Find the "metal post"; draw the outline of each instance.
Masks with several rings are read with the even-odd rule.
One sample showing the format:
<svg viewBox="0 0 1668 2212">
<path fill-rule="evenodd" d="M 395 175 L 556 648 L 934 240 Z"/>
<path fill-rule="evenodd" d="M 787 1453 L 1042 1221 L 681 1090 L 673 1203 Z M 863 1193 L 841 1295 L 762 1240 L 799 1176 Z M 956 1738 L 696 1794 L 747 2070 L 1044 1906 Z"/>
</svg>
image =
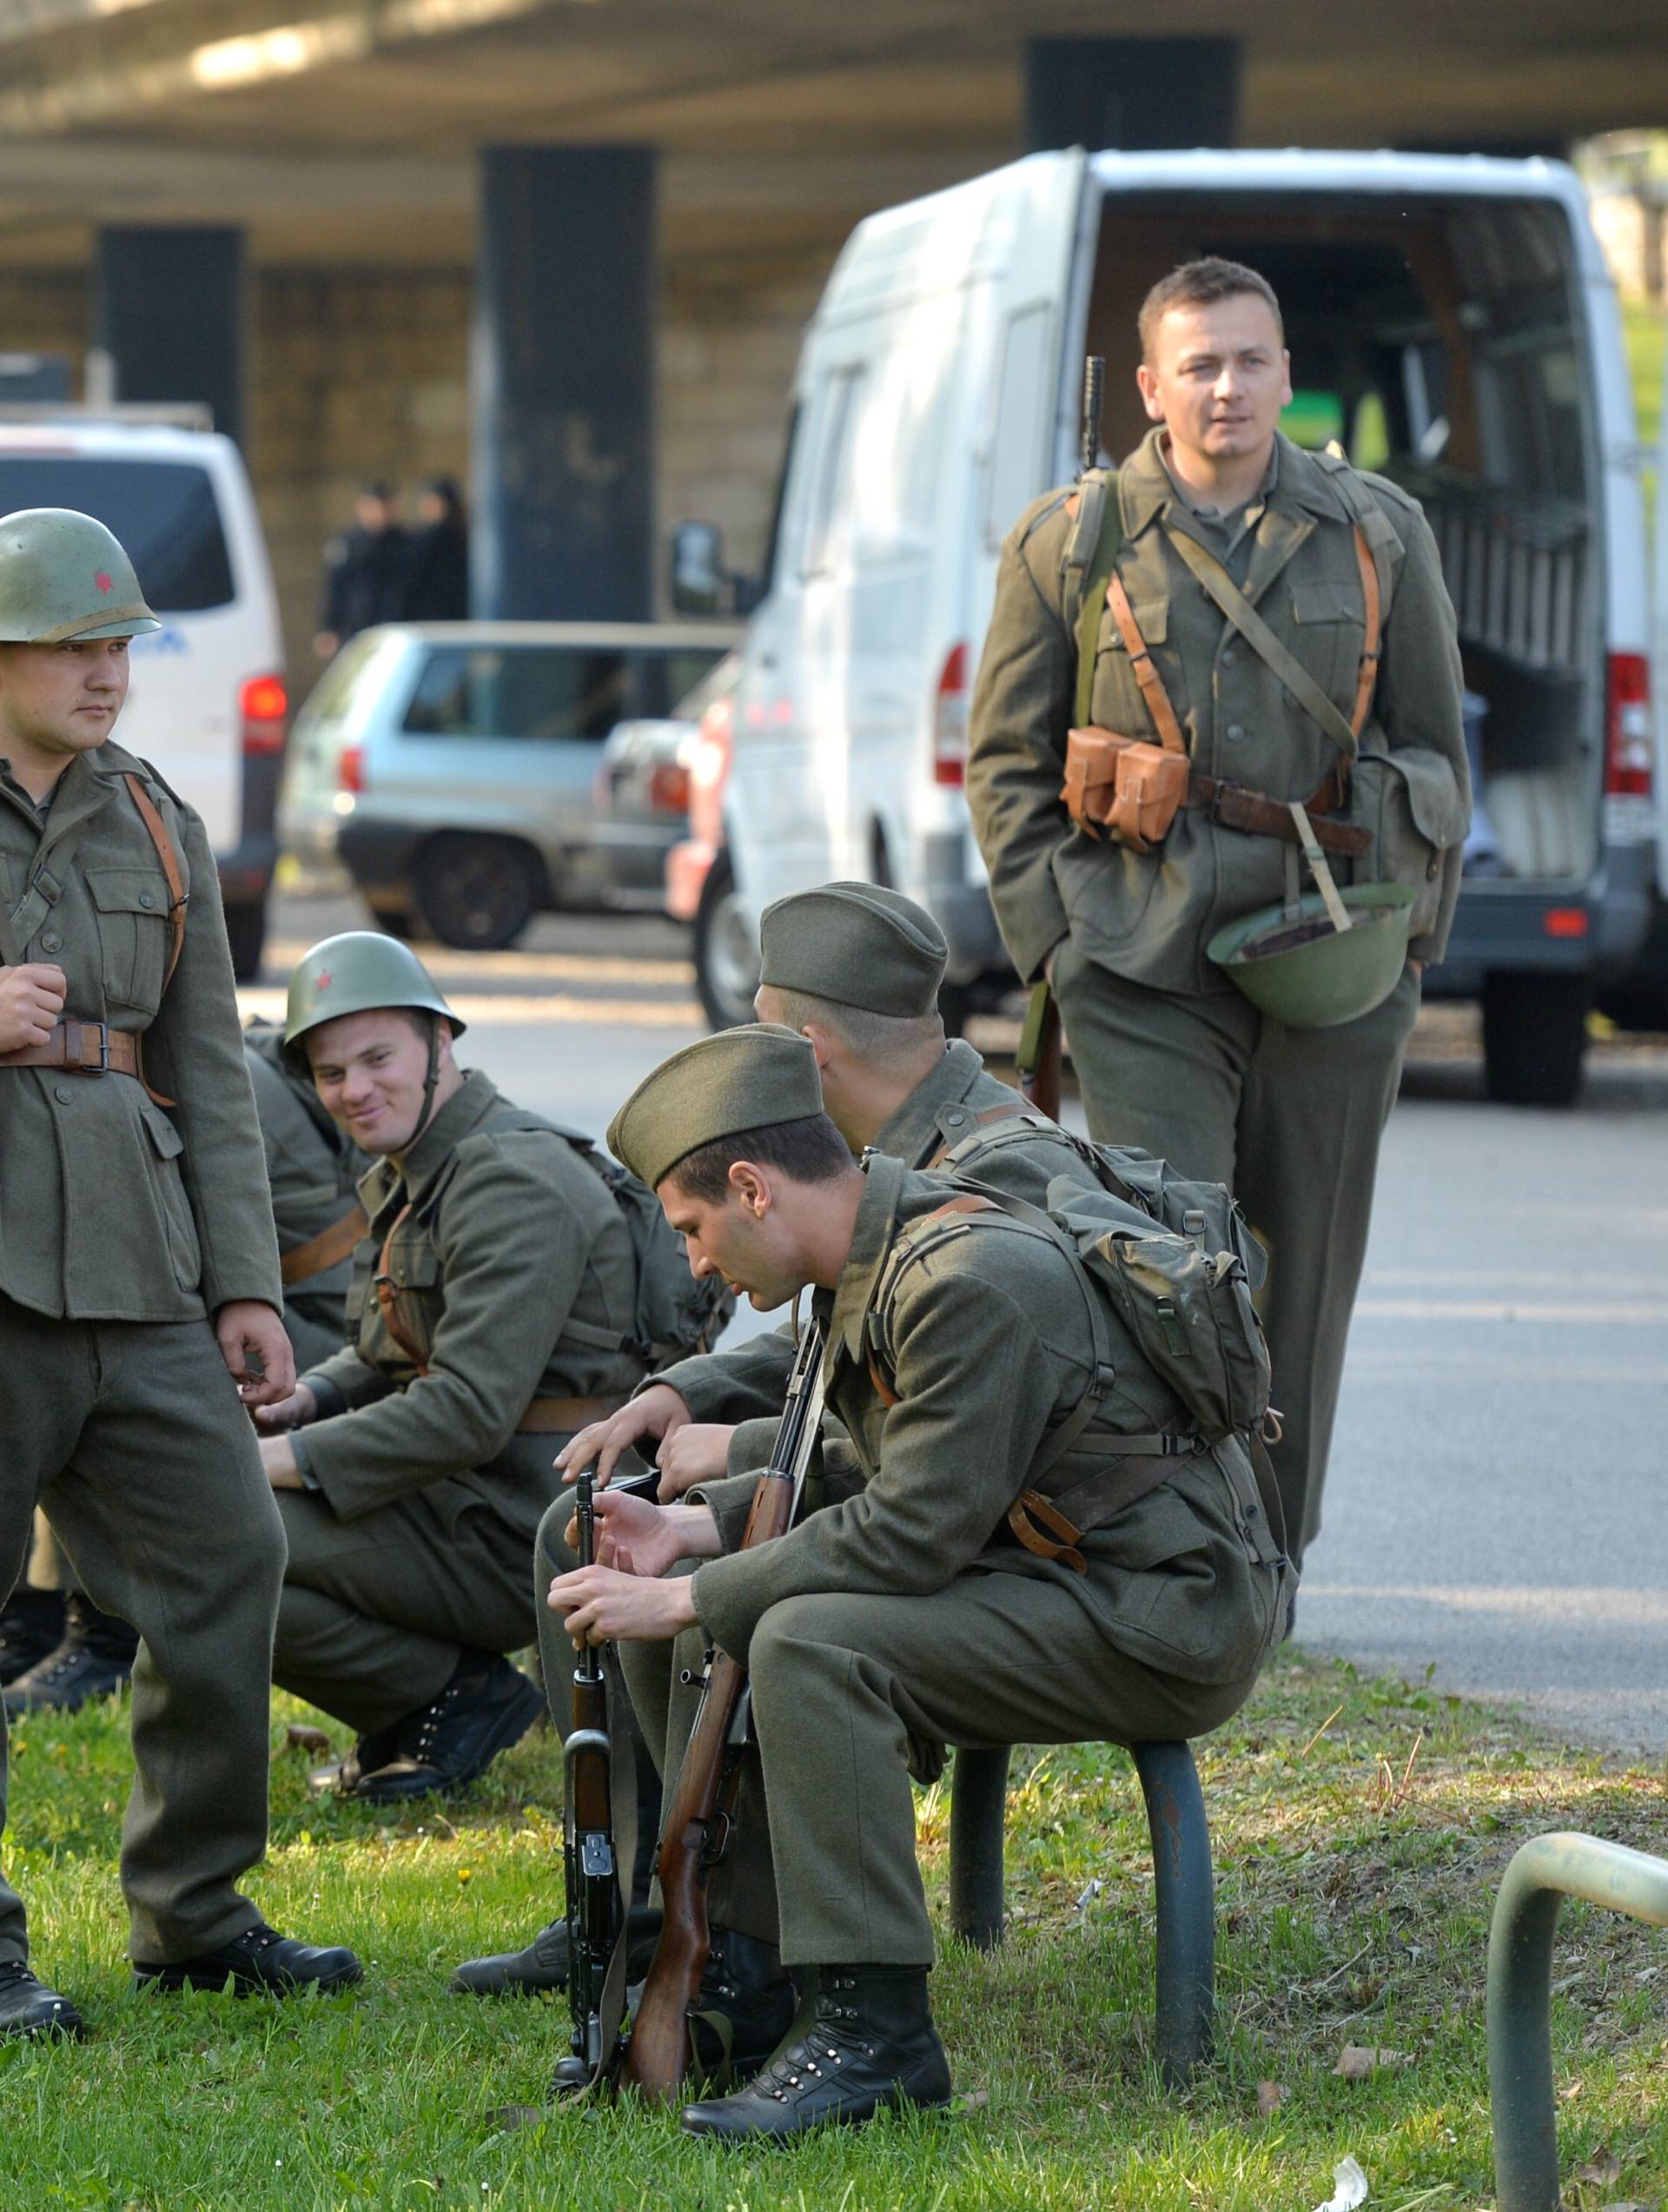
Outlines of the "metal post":
<svg viewBox="0 0 1668 2212">
<path fill-rule="evenodd" d="M 961 1749 L 956 1752 L 950 1808 L 950 1922 L 956 1933 L 980 1950 L 992 1950 L 1003 1942 L 1004 1917 L 1003 1878 L 1003 1843 L 1006 1792 L 1010 1754 L 1008 1749 Z"/>
<path fill-rule="evenodd" d="M 1146 1803 L 1155 1858 L 1156 1935 L 1156 2027 L 1159 2059 L 1167 2087 L 1182 2089 L 1210 2052 L 1214 2022 L 1214 1881 L 1208 1828 L 1201 1786 L 1190 1745 L 1184 1741 L 1139 1745 L 1132 1750 Z"/>
<path fill-rule="evenodd" d="M 1572 1831 L 1537 1837 L 1517 1851 L 1502 1880 L 1490 1927 L 1486 2007 L 1489 2072 L 1499 2212 L 1558 2212 L 1560 2202 L 1550 2013 L 1552 1948 L 1563 1896 L 1575 1896 L 1653 1925 L 1668 1926 L 1668 1862 L 1619 1844 Z"/>
<path fill-rule="evenodd" d="M 1222 36 L 1036 36 L 1025 41 L 1025 138 L 1029 151 L 1072 147 L 1137 150 L 1203 145 L 1228 147 L 1237 142 L 1241 68 L 1241 41 Z"/>
<path fill-rule="evenodd" d="M 117 226 L 102 228 L 96 240 L 91 342 L 113 361 L 117 399 L 125 401 L 202 401 L 211 407 L 215 427 L 242 443 L 245 431 L 248 333 L 248 281 L 245 234 L 235 226 Z"/>
</svg>

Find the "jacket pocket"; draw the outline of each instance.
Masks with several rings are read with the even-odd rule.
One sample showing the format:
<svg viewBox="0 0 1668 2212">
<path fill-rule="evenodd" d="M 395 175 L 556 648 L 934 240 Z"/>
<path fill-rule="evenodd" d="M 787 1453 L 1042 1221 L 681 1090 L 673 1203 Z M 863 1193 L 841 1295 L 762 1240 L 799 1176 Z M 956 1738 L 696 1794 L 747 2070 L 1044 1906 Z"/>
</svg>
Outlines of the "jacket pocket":
<svg viewBox="0 0 1668 2212">
<path fill-rule="evenodd" d="M 195 1224 L 186 1195 L 179 1163 L 184 1142 L 170 1118 L 146 1098 L 141 1102 L 141 1115 L 156 1161 L 151 1181 L 161 1214 L 171 1264 L 178 1286 L 189 1292 L 200 1288 L 202 1270 L 201 1248 Z"/>
<path fill-rule="evenodd" d="M 1300 661 L 1334 700 L 1353 701 L 1365 639 L 1365 604 L 1360 581 L 1310 583 L 1293 586 L 1291 601 L 1294 626 L 1294 649 Z"/>
<path fill-rule="evenodd" d="M 1411 886 L 1416 893 L 1409 934 L 1415 939 L 1435 926 L 1442 900 L 1443 854 L 1464 842 L 1470 811 L 1452 763 L 1443 755 L 1425 747 L 1400 747 L 1392 752 L 1362 752 L 1354 771 L 1349 819 L 1369 831 L 1369 848 L 1353 864 L 1355 884 L 1392 882 Z"/>
<path fill-rule="evenodd" d="M 157 871 L 132 867 L 89 869 L 87 879 L 96 913 L 102 961 L 103 990 L 107 1008 L 130 1008 L 147 1017 L 154 1016 L 160 1005 L 169 939 L 168 883 Z"/>
</svg>

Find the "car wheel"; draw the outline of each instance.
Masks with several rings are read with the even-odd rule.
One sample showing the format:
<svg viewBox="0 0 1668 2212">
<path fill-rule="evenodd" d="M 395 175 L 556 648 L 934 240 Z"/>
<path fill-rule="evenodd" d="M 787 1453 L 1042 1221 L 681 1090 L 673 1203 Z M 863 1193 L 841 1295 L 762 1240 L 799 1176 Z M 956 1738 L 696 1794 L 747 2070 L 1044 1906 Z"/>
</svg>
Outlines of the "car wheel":
<svg viewBox="0 0 1668 2212">
<path fill-rule="evenodd" d="M 709 870 L 702 889 L 694 924 L 694 952 L 698 994 L 710 1024 L 716 1030 L 754 1021 L 753 997 L 758 987 L 760 957 L 756 929 L 737 891 L 728 851 L 720 851 Z"/>
<path fill-rule="evenodd" d="M 376 928 L 401 940 L 409 941 L 427 935 L 424 926 L 407 908 L 372 907 L 371 918 Z"/>
<path fill-rule="evenodd" d="M 542 904 L 545 887 L 540 865 L 531 848 L 511 840 L 482 836 L 447 835 L 436 838 L 420 851 L 413 872 L 413 891 L 417 913 L 440 943 L 464 950 L 487 950 L 508 947 L 523 934 Z"/>
<path fill-rule="evenodd" d="M 267 926 L 267 911 L 264 902 L 227 904 L 223 911 L 235 978 L 241 984 L 255 983 L 260 977 Z"/>
<path fill-rule="evenodd" d="M 1485 977 L 1482 997 L 1483 1033 L 1486 1095 L 1499 1103 L 1559 1109 L 1573 1105 L 1580 1090 L 1592 987 L 1588 977 L 1492 970 Z"/>
</svg>

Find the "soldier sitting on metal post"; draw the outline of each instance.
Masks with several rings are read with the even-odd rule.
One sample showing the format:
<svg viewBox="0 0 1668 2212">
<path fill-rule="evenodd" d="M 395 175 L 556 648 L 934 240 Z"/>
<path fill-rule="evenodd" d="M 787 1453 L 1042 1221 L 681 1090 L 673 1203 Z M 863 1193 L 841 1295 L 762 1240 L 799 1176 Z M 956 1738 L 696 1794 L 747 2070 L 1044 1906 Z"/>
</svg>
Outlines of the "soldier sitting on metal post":
<svg viewBox="0 0 1668 2212">
<path fill-rule="evenodd" d="M 930 1775 L 942 1744 L 1178 1738 L 1203 1733 L 1241 1705 L 1284 1616 L 1287 1573 L 1240 1430 L 1266 1407 L 1267 1364 L 1245 1301 L 1232 1335 L 1247 1364 L 1215 1421 L 1185 1403 L 1102 1287 L 1095 1255 L 1056 1215 L 871 1153 L 859 1164 L 825 1112 L 813 1044 L 784 1028 L 729 1030 L 676 1054 L 635 1090 L 610 1128 L 610 1146 L 655 1189 L 698 1275 L 722 1275 L 764 1309 L 808 1289 L 828 1343 L 826 1397 L 851 1440 L 861 1477 L 855 1494 L 819 1505 L 776 1541 L 737 1550 L 758 1479 L 716 1480 L 670 1507 L 605 1489 L 597 1499 L 600 1563 L 553 1581 L 549 1599 L 575 1639 L 616 1641 L 639 1718 L 669 1780 L 679 1766 L 712 1646 L 748 1668 L 757 1744 L 745 1752 L 730 1840 L 709 1876 L 712 1954 L 695 2011 L 725 2023 L 740 2087 L 685 2109 L 686 2130 L 730 2140 L 789 2136 L 826 2120 L 863 2121 L 884 2106 L 944 2103 L 950 2078 L 926 1997 L 933 1943 L 917 1865 L 910 1775 Z M 661 1437 L 686 1408 L 677 1389 L 658 1381 L 564 1454 L 569 1474 L 592 1463 L 605 1479 L 627 1448 Z M 769 1414 L 738 1361 L 721 1353 L 702 1365 L 734 1380 L 730 1419 Z M 1244 1285 L 1175 1237 L 1164 1249 L 1215 1291 Z M 816 1996 L 796 2028 L 796 1982 Z M 1116 1202 L 1085 1191 L 1073 1203 L 1103 1211 Z"/>
<path fill-rule="evenodd" d="M 1333 453 L 1305 453 L 1277 429 L 1291 387 L 1278 302 L 1263 276 L 1215 258 L 1186 264 L 1155 286 L 1141 310 L 1140 394 L 1155 429 L 1117 472 L 1095 471 L 1028 508 L 1006 540 L 972 712 L 967 793 L 1003 937 L 1024 982 L 1047 977 L 1060 1003 L 1092 1136 L 1163 1154 L 1185 1174 L 1228 1184 L 1271 1252 L 1265 1317 L 1286 1430 L 1273 1452 L 1295 1559 L 1314 1535 L 1353 1301 L 1363 1262 L 1379 1148 L 1419 1003 L 1422 966 L 1442 957 L 1457 896 L 1469 801 L 1455 626 L 1431 530 L 1411 495 Z"/>
<path fill-rule="evenodd" d="M 128 688 L 128 640 L 159 628 L 118 540 L 91 516 L 55 509 L 18 512 L 0 521 L 0 1588 L 15 1584 L 41 1501 L 93 1602 L 139 1630 L 130 1719 L 136 1779 L 121 1856 L 136 1979 L 153 1990 L 235 1987 L 278 1994 L 357 1982 L 361 1968 L 350 1950 L 314 1948 L 280 1936 L 234 1884 L 265 1851 L 269 1654 L 284 1545 L 248 1413 L 290 1392 L 294 1361 L 281 1322 L 281 1286 L 213 858 L 202 823 L 150 767 L 109 741 Z M 80 2032 L 79 2012 L 31 1973 L 23 1901 L 0 1878 L 0 2036 Z M 3 1825 L 5 1727 L 0 1719 L 0 1825 Z"/>
<path fill-rule="evenodd" d="M 261 1454 L 285 1525 L 289 1553 L 275 1639 L 273 1679 L 355 1728 L 355 1750 L 314 1776 L 314 1785 L 380 1803 L 418 1798 L 471 1781 L 545 1709 L 542 1693 L 506 1656 L 533 1642 L 537 1624 L 530 1573 L 534 1534 L 557 1485 L 552 1454 L 573 1434 L 619 1405 L 665 1349 L 643 1341 L 645 1275 L 630 1196 L 586 1137 L 511 1104 L 482 1073 L 460 1067 L 453 1046 L 465 1029 L 411 949 L 375 932 L 352 932 L 326 940 L 306 954 L 291 977 L 283 1050 L 348 1136 L 375 1162 L 359 1185 L 368 1227 L 354 1254 L 344 1347 L 306 1373 L 283 1403 L 263 1410 Z M 669 1235 L 663 1248 L 692 1299 L 696 1290 Z"/>
</svg>

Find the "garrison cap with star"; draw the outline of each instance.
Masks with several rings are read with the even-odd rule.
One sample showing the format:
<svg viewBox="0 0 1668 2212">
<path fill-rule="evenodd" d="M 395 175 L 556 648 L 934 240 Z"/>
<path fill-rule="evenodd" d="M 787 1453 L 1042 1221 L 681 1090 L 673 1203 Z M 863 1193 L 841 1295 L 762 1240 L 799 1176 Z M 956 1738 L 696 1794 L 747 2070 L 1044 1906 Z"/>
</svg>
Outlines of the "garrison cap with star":
<svg viewBox="0 0 1668 2212">
<path fill-rule="evenodd" d="M 761 982 L 776 989 L 803 993 L 886 1016 L 910 1018 L 932 1012 L 948 956 L 947 942 L 927 911 L 894 890 L 865 883 L 841 881 L 785 897 L 765 908 L 760 923 Z"/>
<path fill-rule="evenodd" d="M 610 1123 L 606 1141 L 613 1155 L 652 1189 L 685 1156 L 709 1143 L 755 1129 L 815 1117 L 824 1111 L 814 1047 L 798 1032 L 774 1024 L 754 1024 L 720 1031 L 673 1054 L 639 1084 Z"/>
</svg>

